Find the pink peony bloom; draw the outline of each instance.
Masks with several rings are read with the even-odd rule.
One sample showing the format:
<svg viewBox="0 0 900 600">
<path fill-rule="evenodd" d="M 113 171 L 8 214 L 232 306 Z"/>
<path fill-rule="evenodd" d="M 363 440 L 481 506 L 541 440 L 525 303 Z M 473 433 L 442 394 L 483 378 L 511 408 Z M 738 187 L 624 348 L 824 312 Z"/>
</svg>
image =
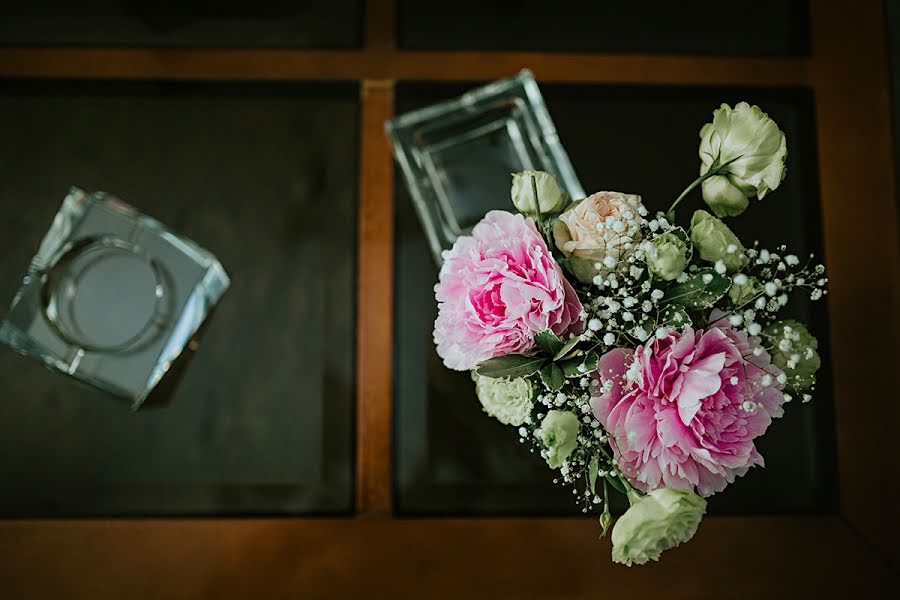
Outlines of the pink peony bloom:
<svg viewBox="0 0 900 600">
<path fill-rule="evenodd" d="M 458 370 L 470 370 L 488 358 L 516 353 L 529 353 L 533 347 L 535 334 L 548 329 L 559 335 L 570 332 L 579 333 L 584 329 L 580 316 L 582 307 L 574 290 L 565 278 L 533 221 L 522 216 L 502 211 L 490 211 L 473 230 L 472 235 L 458 238 L 452 249 L 444 253 L 444 262 L 435 291 L 440 310 L 434 326 L 434 339 L 438 352 L 447 367 Z"/>
<path fill-rule="evenodd" d="M 604 355 L 598 363 L 600 386 L 591 401 L 594 414 L 607 430 L 618 465 L 636 488 L 645 491 L 663 487 L 696 489 L 701 496 L 708 496 L 719 491 L 754 465 L 763 465 L 763 459 L 754 446 L 753 440 L 764 433 L 773 418 L 782 416 L 781 371 L 770 363 L 770 355 L 761 348 L 760 339 L 732 329 L 724 319 L 704 331 L 687 328 L 681 333 L 673 331 L 653 337 L 635 350 L 616 349 Z"/>
</svg>

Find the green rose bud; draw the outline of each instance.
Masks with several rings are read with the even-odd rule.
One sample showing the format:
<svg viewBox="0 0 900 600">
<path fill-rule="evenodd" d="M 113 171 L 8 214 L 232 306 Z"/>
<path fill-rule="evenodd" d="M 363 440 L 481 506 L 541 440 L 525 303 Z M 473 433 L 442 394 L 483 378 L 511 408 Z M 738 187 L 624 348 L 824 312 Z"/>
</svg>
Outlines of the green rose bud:
<svg viewBox="0 0 900 600">
<path fill-rule="evenodd" d="M 714 168 L 724 179 L 703 187 L 704 198 L 718 216 L 741 214 L 746 207 L 746 201 L 742 202 L 731 188 L 737 188 L 746 197 L 755 196 L 761 199 L 770 191 L 777 188 L 785 177 L 786 138 L 775 122 L 757 106 L 751 106 L 744 101 L 732 108 L 725 103 L 713 113 L 713 122 L 704 126 L 701 130 L 700 158 L 702 162 L 701 176 Z"/>
<path fill-rule="evenodd" d="M 614 561 L 629 566 L 633 564 L 643 564 L 650 560 L 658 560 L 661 553 L 691 539 L 695 533 L 706 509 L 707 501 L 690 491 L 670 488 L 659 488 L 642 497 L 630 494 L 631 507 L 617 520 L 612 532 L 612 557 Z"/>
<path fill-rule="evenodd" d="M 647 264 L 649 272 L 657 278 L 667 281 L 671 281 L 677 278 L 684 270 L 687 264 L 687 256 L 688 248 L 686 243 L 676 234 L 668 232 L 656 237 L 652 242 L 647 253 Z"/>
<path fill-rule="evenodd" d="M 521 378 L 511 379 L 480 376 L 473 372 L 472 377 L 476 385 L 476 392 L 485 412 L 502 423 L 509 425 L 519 426 L 523 424 L 530 413 L 533 405 L 533 391 L 531 383 L 527 379 Z"/>
<path fill-rule="evenodd" d="M 817 352 L 818 343 L 816 339 L 808 330 L 805 325 L 794 320 L 787 320 L 774 323 L 765 329 L 762 334 L 767 343 L 772 346 L 770 351 L 772 358 L 772 363 L 784 372 L 787 378 L 787 383 L 796 390 L 801 390 L 811 387 L 815 382 L 815 375 L 821 364 L 821 359 Z"/>
<path fill-rule="evenodd" d="M 755 277 L 739 274 L 732 277 L 732 285 L 728 293 L 732 303 L 736 306 L 744 305 L 763 291 L 763 287 Z"/>
<path fill-rule="evenodd" d="M 577 446 L 577 438 L 580 427 L 578 417 L 570 411 L 550 410 L 544 418 L 539 429 L 539 436 L 547 451 L 547 458 L 549 466 L 554 469 L 560 467 Z"/>
<path fill-rule="evenodd" d="M 711 263 L 722 261 L 728 273 L 738 271 L 746 265 L 747 261 L 744 248 L 739 240 L 729 228 L 720 220 L 703 210 L 698 210 L 694 213 L 691 223 L 691 240 L 694 246 L 699 252 L 700 258 Z"/>
<path fill-rule="evenodd" d="M 702 194 L 706 203 L 718 217 L 735 216 L 739 215 L 749 206 L 749 201 L 746 195 L 730 180 L 728 176 L 717 175 L 705 180 L 702 184 Z"/>
<path fill-rule="evenodd" d="M 557 213 L 563 210 L 569 202 L 568 194 L 561 190 L 555 177 L 549 173 L 541 171 L 526 171 L 513 174 L 511 194 L 514 205 L 521 213 L 535 218 L 538 214 L 537 205 L 534 194 L 536 188 L 541 214 Z"/>
</svg>

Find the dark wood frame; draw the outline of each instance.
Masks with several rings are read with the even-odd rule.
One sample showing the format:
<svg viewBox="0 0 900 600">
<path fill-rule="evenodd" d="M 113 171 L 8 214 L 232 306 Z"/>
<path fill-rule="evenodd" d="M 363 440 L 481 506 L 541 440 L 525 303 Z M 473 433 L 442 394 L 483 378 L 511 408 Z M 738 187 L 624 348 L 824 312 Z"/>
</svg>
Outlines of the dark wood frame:
<svg viewBox="0 0 900 600">
<path fill-rule="evenodd" d="M 898 457 L 893 447 L 900 429 L 897 369 L 900 354 L 893 340 L 900 338 L 900 264 L 884 7 L 879 0 L 812 0 L 812 54 L 810 58 L 731 58 L 631 55 L 404 52 L 396 51 L 392 0 L 368 0 L 364 49 L 357 51 L 246 50 L 0 49 L 0 77 L 227 80 L 359 80 L 362 88 L 357 391 L 357 517 L 339 519 L 258 519 L 0 520 L 0 593 L 4 598 L 61 597 L 110 598 L 343 597 L 358 594 L 421 597 L 508 596 L 583 596 L 594 590 L 640 597 L 665 593 L 667 598 L 726 597 L 792 597 L 873 591 L 896 580 L 900 561 L 900 519 L 897 508 Z M 814 90 L 826 259 L 830 278 L 830 314 L 840 482 L 839 515 L 816 517 L 707 518 L 693 542 L 667 555 L 662 563 L 630 571 L 608 561 L 609 539 L 598 541 L 596 522 L 585 519 L 394 519 L 391 494 L 393 227 L 393 161 L 382 124 L 393 115 L 393 93 L 396 80 L 488 80 L 510 75 L 527 65 L 539 81 L 611 83 L 809 86 Z"/>
</svg>

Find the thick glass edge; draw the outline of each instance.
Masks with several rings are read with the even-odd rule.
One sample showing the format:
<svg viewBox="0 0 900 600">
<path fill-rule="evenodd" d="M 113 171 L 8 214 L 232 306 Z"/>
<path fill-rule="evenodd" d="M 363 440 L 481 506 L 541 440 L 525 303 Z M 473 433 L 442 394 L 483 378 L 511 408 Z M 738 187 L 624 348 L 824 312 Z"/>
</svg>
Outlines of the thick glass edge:
<svg viewBox="0 0 900 600">
<path fill-rule="evenodd" d="M 54 357 L 36 344 L 5 316 L 0 326 L 0 341 L 19 354 L 37 359 L 46 367 L 58 372 L 65 373 L 120 398 L 130 399 L 133 410 L 137 410 L 151 393 L 176 359 L 182 354 L 191 338 L 195 334 L 230 285 L 231 280 L 223 266 L 214 255 L 191 240 L 179 236 L 162 223 L 116 197 L 101 191 L 88 192 L 76 186 L 71 186 L 30 264 L 9 306 L 7 314 L 13 311 L 36 278 L 53 265 L 68 248 L 68 238 L 87 212 L 87 207 L 91 206 L 135 221 L 145 228 L 153 230 L 160 238 L 205 268 L 204 276 L 197 282 L 189 296 L 176 326 L 162 348 L 156 363 L 141 394 L 137 395 L 84 373 L 72 373 L 67 362 Z"/>
<path fill-rule="evenodd" d="M 559 137 L 532 72 L 523 68 L 518 74 L 471 90 L 456 98 L 431 105 L 399 116 L 385 122 L 385 129 L 392 143 L 393 151 L 402 171 L 420 222 L 425 230 L 429 246 L 436 263 L 441 265 L 444 248 L 441 242 L 442 236 L 430 214 L 427 200 L 418 185 L 412 185 L 422 179 L 414 165 L 414 160 L 405 145 L 405 135 L 411 128 L 439 117 L 457 115 L 462 116 L 477 109 L 485 101 L 505 93 L 512 93 L 524 102 L 530 110 L 522 111 L 526 125 L 532 125 L 536 131 L 530 131 L 529 140 L 536 150 L 547 159 L 549 168 L 560 178 L 560 182 L 570 195 L 576 198 L 584 197 L 585 193 L 567 153 L 560 143 Z"/>
</svg>

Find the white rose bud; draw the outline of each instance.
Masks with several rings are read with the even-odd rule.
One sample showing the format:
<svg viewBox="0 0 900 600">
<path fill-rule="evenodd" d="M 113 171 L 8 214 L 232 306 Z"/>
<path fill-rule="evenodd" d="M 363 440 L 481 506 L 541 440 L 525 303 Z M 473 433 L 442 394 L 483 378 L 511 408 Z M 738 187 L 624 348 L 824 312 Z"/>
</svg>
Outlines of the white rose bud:
<svg viewBox="0 0 900 600">
<path fill-rule="evenodd" d="M 629 566 L 633 564 L 643 564 L 650 560 L 658 560 L 661 553 L 691 539 L 695 533 L 706 509 L 707 501 L 690 491 L 670 488 L 659 488 L 642 497 L 629 493 L 631 507 L 617 521 L 612 532 L 612 557 L 614 561 Z"/>
<path fill-rule="evenodd" d="M 511 193 L 513 203 L 519 211 L 527 216 L 537 217 L 538 213 L 534 195 L 536 189 L 541 214 L 545 215 L 560 212 L 565 208 L 569 201 L 568 195 L 560 189 L 555 177 L 549 173 L 541 171 L 525 171 L 513 174 Z"/>
<path fill-rule="evenodd" d="M 733 216 L 742 213 L 747 204 L 739 199 L 737 190 L 747 197 L 755 196 L 761 199 L 770 191 L 777 188 L 785 177 L 786 138 L 775 122 L 757 106 L 742 102 L 732 108 L 725 103 L 713 113 L 713 122 L 704 126 L 701 131 L 700 157 L 702 162 L 701 175 L 713 170 L 723 178 L 710 177 L 708 186 L 704 181 L 703 197 L 717 216 Z"/>
</svg>

